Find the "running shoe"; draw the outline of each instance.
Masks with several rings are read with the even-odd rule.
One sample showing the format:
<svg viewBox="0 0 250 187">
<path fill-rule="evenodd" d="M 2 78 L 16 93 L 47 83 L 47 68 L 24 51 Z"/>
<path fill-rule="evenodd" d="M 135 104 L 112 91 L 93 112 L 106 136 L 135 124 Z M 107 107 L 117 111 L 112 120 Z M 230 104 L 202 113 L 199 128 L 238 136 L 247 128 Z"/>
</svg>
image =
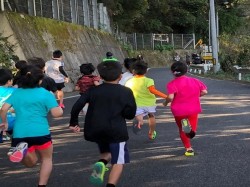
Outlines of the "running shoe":
<svg viewBox="0 0 250 187">
<path fill-rule="evenodd" d="M 157 134 L 155 130 L 151 135 L 149 132 L 148 136 L 150 140 L 154 140 L 155 139 Z"/>
<path fill-rule="evenodd" d="M 188 119 L 182 119 L 181 121 L 182 127 L 182 131 L 184 131 L 186 133 L 190 133 L 191 129 L 191 127 Z"/>
<path fill-rule="evenodd" d="M 133 122 L 133 130 L 134 134 L 138 135 L 139 134 L 140 134 L 141 129 L 141 125 L 137 119 L 134 119 Z"/>
<path fill-rule="evenodd" d="M 2 140 L 5 141 L 9 141 L 11 138 L 7 135 L 3 135 Z"/>
<path fill-rule="evenodd" d="M 194 156 L 194 151 L 192 150 L 188 150 L 185 152 L 185 156 Z"/>
<path fill-rule="evenodd" d="M 63 104 L 59 104 L 59 106 L 63 109 L 65 109 L 65 105 Z"/>
<path fill-rule="evenodd" d="M 96 162 L 93 167 L 93 171 L 90 177 L 90 182 L 95 185 L 102 185 L 104 178 L 105 171 L 107 171 L 108 170 L 103 162 Z"/>
<path fill-rule="evenodd" d="M 11 162 L 21 162 L 27 152 L 28 148 L 28 144 L 25 142 L 19 142 L 21 143 L 17 144 L 17 146 L 13 148 L 14 147 L 10 148 L 10 149 L 8 153 L 6 154 L 8 155 Z"/>
</svg>

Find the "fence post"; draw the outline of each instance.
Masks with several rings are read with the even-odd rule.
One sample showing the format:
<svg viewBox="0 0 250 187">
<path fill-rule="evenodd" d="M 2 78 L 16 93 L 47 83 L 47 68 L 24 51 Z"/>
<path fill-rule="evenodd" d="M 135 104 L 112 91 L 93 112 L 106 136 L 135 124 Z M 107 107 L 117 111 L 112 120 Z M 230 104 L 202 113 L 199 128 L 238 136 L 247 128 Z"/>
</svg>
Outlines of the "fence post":
<svg viewBox="0 0 250 187">
<path fill-rule="evenodd" d="M 4 11 L 4 0 L 0 0 L 1 2 L 0 7 L 1 5 L 1 11 Z"/>
<path fill-rule="evenodd" d="M 84 20 L 84 25 L 90 27 L 90 18 L 89 7 L 88 0 L 83 0 L 83 6 Z"/>
<path fill-rule="evenodd" d="M 36 11 L 35 0 L 28 0 L 28 14 L 33 16 L 37 16 Z M 41 4 L 40 6 L 42 6 Z"/>
<path fill-rule="evenodd" d="M 135 50 L 137 50 L 137 40 L 136 36 L 137 36 L 135 32 L 134 34 L 134 38 Z"/>
<path fill-rule="evenodd" d="M 98 5 L 99 15 L 99 28 L 101 29 L 105 29 L 104 18 L 104 8 L 103 3 L 99 3 Z"/>
<path fill-rule="evenodd" d="M 89 24 L 92 25 L 93 28 L 98 29 L 98 25 L 97 10 L 97 0 L 91 0 L 91 9 L 92 15 L 91 13 L 92 18 L 91 21 L 92 19 L 92 24 Z"/>
<path fill-rule="evenodd" d="M 193 47 L 195 50 L 195 34 L 193 32 Z"/>
<path fill-rule="evenodd" d="M 71 22 L 76 24 L 77 22 L 77 17 L 76 19 L 77 11 L 76 0 L 70 0 L 70 4 L 71 8 L 70 6 L 71 16 Z"/>
<path fill-rule="evenodd" d="M 155 34 L 151 33 L 151 44 L 153 51 L 154 49 L 154 35 Z"/>
<path fill-rule="evenodd" d="M 184 38 L 182 33 L 182 48 L 183 50 L 184 42 Z"/>
<path fill-rule="evenodd" d="M 174 37 L 173 33 L 171 34 L 172 42 L 173 50 L 175 48 L 174 45 Z"/>
<path fill-rule="evenodd" d="M 144 49 L 144 36 L 143 32 L 141 36 L 142 38 L 142 49 Z"/>
<path fill-rule="evenodd" d="M 58 0 L 52 0 L 52 14 L 54 19 L 59 19 L 59 9 Z"/>
</svg>

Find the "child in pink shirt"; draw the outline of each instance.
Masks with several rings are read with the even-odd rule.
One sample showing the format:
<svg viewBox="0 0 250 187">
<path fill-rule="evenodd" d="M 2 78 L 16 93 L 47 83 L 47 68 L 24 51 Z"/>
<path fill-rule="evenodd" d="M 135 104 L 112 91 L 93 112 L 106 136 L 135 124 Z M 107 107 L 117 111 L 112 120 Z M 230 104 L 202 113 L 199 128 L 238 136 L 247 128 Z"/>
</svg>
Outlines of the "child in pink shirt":
<svg viewBox="0 0 250 187">
<path fill-rule="evenodd" d="M 179 130 L 180 137 L 186 150 L 185 155 L 188 156 L 194 156 L 194 151 L 191 145 L 190 140 L 195 136 L 197 128 L 198 122 L 198 114 L 202 112 L 200 101 L 200 97 L 207 94 L 207 88 L 205 84 L 199 80 L 195 78 L 184 76 L 187 72 L 187 65 L 181 62 L 176 62 L 171 65 L 171 70 L 175 78 L 167 84 L 168 101 L 164 102 L 165 107 L 171 101 L 171 110 L 174 117 Z"/>
</svg>

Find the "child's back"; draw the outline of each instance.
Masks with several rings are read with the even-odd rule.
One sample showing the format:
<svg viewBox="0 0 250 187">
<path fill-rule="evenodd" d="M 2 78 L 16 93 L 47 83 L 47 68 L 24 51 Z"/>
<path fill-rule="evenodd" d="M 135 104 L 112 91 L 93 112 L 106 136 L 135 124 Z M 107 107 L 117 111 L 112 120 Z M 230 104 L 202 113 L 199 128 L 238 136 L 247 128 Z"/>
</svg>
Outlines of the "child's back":
<svg viewBox="0 0 250 187">
<path fill-rule="evenodd" d="M 103 84 L 90 90 L 86 93 L 86 97 L 83 97 L 81 103 L 89 103 L 88 110 L 85 119 L 84 132 L 85 130 L 85 139 L 90 141 L 99 142 L 120 142 L 128 140 L 128 134 L 127 129 L 126 122 L 125 118 L 130 119 L 134 117 L 136 107 L 134 103 L 133 95 L 131 90 L 123 86 L 116 84 L 103 83 Z M 127 106 L 130 110 L 126 110 Z"/>
<path fill-rule="evenodd" d="M 79 78 L 75 86 L 75 90 L 78 90 L 80 94 L 82 94 L 86 92 L 86 91 L 92 87 L 99 85 L 100 77 L 92 74 L 95 70 L 95 67 L 90 63 L 86 63 L 88 64 L 82 64 L 80 67 L 80 72 L 84 75 L 80 78 Z"/>
</svg>

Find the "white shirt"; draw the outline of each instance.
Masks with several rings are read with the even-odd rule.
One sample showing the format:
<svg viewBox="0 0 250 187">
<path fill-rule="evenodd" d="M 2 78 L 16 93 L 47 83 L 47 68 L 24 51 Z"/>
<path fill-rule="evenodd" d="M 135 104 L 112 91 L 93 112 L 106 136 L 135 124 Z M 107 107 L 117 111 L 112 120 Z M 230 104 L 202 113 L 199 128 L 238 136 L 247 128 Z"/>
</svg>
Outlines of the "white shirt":
<svg viewBox="0 0 250 187">
<path fill-rule="evenodd" d="M 119 84 L 124 85 L 125 85 L 127 81 L 133 77 L 133 74 L 129 72 L 126 72 L 122 74 L 122 77 L 120 81 L 119 80 Z"/>
<path fill-rule="evenodd" d="M 65 78 L 63 74 L 59 71 L 59 67 L 64 65 L 63 62 L 56 60 L 50 60 L 45 63 L 45 72 L 47 75 L 48 76 L 55 80 L 56 83 L 64 83 L 64 78 Z"/>
</svg>

